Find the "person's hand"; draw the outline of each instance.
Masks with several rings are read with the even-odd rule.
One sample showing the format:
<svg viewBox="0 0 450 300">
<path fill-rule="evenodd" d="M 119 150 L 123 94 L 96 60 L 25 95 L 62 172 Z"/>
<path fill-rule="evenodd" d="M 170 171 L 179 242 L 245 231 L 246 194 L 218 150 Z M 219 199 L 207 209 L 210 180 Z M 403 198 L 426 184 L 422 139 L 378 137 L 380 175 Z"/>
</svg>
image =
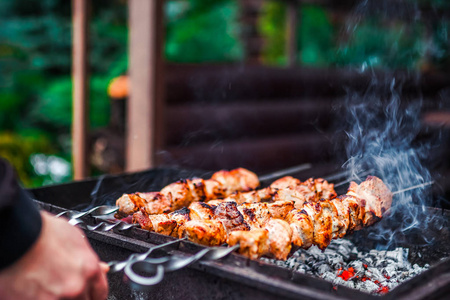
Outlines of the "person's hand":
<svg viewBox="0 0 450 300">
<path fill-rule="evenodd" d="M 44 299 L 48 300 L 57 299 L 106 299 L 108 294 L 108 287 L 106 274 L 109 269 L 107 265 L 101 262 L 84 237 L 81 230 L 70 225 L 66 220 L 57 218 L 45 212 L 42 212 L 42 228 L 39 238 L 29 251 L 15 263 L 0 272 L 0 299 Z"/>
</svg>

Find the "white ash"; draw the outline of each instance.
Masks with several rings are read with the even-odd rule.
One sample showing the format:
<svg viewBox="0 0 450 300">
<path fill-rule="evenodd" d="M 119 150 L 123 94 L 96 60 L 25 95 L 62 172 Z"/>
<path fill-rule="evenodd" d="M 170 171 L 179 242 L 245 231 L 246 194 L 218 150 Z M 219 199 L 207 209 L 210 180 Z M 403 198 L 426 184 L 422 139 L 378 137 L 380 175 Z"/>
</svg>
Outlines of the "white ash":
<svg viewBox="0 0 450 300">
<path fill-rule="evenodd" d="M 402 282 L 415 276 L 429 268 L 428 263 L 422 267 L 416 264 L 412 266 L 408 259 L 409 249 L 400 247 L 390 251 L 382 250 L 371 250 L 368 252 L 359 251 L 351 241 L 344 239 L 335 240 L 323 251 L 314 246 L 307 250 L 301 249 L 294 253 L 290 258 L 285 261 L 263 258 L 264 261 L 292 269 L 297 272 L 317 276 L 331 282 L 335 285 L 341 285 L 372 293 L 386 292 L 396 287 Z M 354 272 L 347 272 L 350 270 Z"/>
</svg>

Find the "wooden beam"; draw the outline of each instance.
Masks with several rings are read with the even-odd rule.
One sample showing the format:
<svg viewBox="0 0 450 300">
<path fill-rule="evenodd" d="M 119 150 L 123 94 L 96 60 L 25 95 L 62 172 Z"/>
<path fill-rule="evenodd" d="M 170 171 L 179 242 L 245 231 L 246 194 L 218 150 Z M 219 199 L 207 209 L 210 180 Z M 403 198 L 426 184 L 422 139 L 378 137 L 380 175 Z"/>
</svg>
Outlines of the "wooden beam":
<svg viewBox="0 0 450 300">
<path fill-rule="evenodd" d="M 127 130 L 126 171 L 138 171 L 156 166 L 156 152 L 163 145 L 163 90 L 162 86 L 163 82 L 163 55 L 162 51 L 163 29 L 163 0 L 144 1 L 140 0 L 129 0 L 129 64 L 130 92 L 127 107 Z"/>
<path fill-rule="evenodd" d="M 286 42 L 287 60 L 288 66 L 294 66 L 297 61 L 298 52 L 297 37 L 298 15 L 299 3 L 296 1 L 291 1 L 287 3 L 287 37 Z"/>
<path fill-rule="evenodd" d="M 88 96 L 89 92 L 88 63 L 88 26 L 89 0 L 72 0 L 73 25 L 72 46 L 72 72 L 73 88 L 72 92 L 73 100 L 73 114 L 72 137 L 72 144 L 74 179 L 79 180 L 84 178 L 89 175 L 87 145 L 87 135 L 89 124 Z"/>
</svg>

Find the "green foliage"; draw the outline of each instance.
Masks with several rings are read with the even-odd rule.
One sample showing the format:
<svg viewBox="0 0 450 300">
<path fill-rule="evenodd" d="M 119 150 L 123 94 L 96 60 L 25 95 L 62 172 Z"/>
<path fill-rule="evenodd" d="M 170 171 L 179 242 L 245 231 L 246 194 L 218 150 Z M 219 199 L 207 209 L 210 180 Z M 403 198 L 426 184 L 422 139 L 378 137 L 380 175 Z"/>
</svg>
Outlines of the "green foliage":
<svg viewBox="0 0 450 300">
<path fill-rule="evenodd" d="M 35 121 L 42 123 L 55 129 L 62 129 L 69 130 L 72 123 L 72 78 L 67 76 L 53 80 L 46 90 L 40 95 L 32 111 L 31 116 Z M 109 80 L 103 77 L 97 76 L 91 78 L 90 83 L 90 123 L 92 128 L 106 126 L 109 120 L 109 99 L 106 92 Z"/>
<path fill-rule="evenodd" d="M 301 5 L 298 14 L 297 43 L 299 50 L 298 62 L 303 65 L 320 66 L 327 66 L 332 62 L 333 56 L 335 33 L 332 25 L 324 8 L 312 5 Z M 287 35 L 286 19 L 287 13 L 287 6 L 283 2 L 275 1 L 269 1 L 264 4 L 259 24 L 259 32 L 263 36 L 265 43 L 263 51 L 263 61 L 268 64 L 283 65 L 287 63 L 286 49 Z"/>
<path fill-rule="evenodd" d="M 0 146 L 3 150 L 0 154 L 9 158 L 15 165 L 26 185 L 43 182 L 44 178 L 33 172 L 28 157 L 34 153 L 56 154 L 61 157 L 70 158 L 70 138 L 72 89 L 71 74 L 71 1 L 49 0 L 2 0 L 0 6 L 0 89 Z M 92 13 L 90 25 L 90 69 L 92 76 L 90 82 L 90 118 L 92 127 L 105 126 L 109 120 L 109 100 L 106 93 L 107 85 L 112 78 L 126 71 L 127 30 L 127 15 L 126 4 L 122 1 L 97 0 L 92 2 Z M 44 148 L 36 142 L 40 139 L 53 146 Z M 18 145 L 23 145 L 24 150 L 17 150 Z M 25 136 L 16 132 L 30 132 Z M 34 147 L 34 151 L 29 150 Z"/>
<path fill-rule="evenodd" d="M 321 7 L 310 5 L 302 5 L 301 7 L 300 22 L 298 32 L 298 37 L 297 42 L 300 47 L 300 63 L 303 65 L 322 67 L 329 66 L 332 61 L 335 45 L 334 41 L 335 37 L 335 31 L 329 19 L 327 12 Z"/>
<path fill-rule="evenodd" d="M 37 130 L 33 130 L 26 130 L 17 133 L 5 132 L 0 133 L 0 156 L 8 160 L 15 168 L 22 183 L 26 186 L 38 186 L 42 184 L 43 178 L 38 177 L 34 171 L 29 159 L 32 154 L 37 153 L 53 153 L 55 150 L 47 133 Z"/>
<path fill-rule="evenodd" d="M 366 20 L 358 25 L 346 43 L 344 43 L 337 53 L 336 60 L 337 65 L 353 65 L 365 67 L 369 66 L 381 68 L 396 69 L 400 68 L 405 69 L 417 68 L 424 51 L 425 46 L 421 37 L 423 36 L 423 27 L 419 24 L 406 24 L 402 22 L 398 22 L 385 28 L 375 20 Z"/>
<path fill-rule="evenodd" d="M 266 43 L 263 50 L 262 57 L 264 62 L 269 64 L 282 65 L 287 63 L 286 50 L 286 42 L 287 36 L 285 28 L 286 28 L 286 5 L 279 1 L 269 1 L 271 2 L 266 2 L 262 9 L 262 14 L 259 21 L 259 31 Z"/>
<path fill-rule="evenodd" d="M 237 16 L 238 8 L 235 1 L 225 1 L 221 0 L 209 1 L 200 1 L 168 1 L 166 5 L 167 19 L 165 54 L 168 61 L 185 63 L 214 62 L 227 62 L 241 60 L 243 57 L 243 50 L 239 38 L 239 30 Z"/>
<path fill-rule="evenodd" d="M 300 6 L 297 42 L 299 50 L 299 64 L 314 67 L 337 67 L 348 66 L 364 68 L 371 67 L 389 69 L 417 69 L 427 62 L 423 59 L 429 59 L 438 65 L 449 65 L 449 22 L 445 20 L 438 22 L 433 30 L 432 47 L 425 36 L 424 23 L 420 20 L 409 22 L 399 20 L 389 20 L 386 13 L 380 12 L 371 17 L 369 11 L 366 17 L 352 20 L 351 13 L 345 24 L 341 24 L 348 31 L 340 31 L 341 28 L 332 23 L 328 12 L 324 6 L 305 4 Z M 259 29 L 266 42 L 263 53 L 263 61 L 271 64 L 282 65 L 286 64 L 286 52 L 285 48 L 286 40 L 286 5 L 277 1 L 269 1 L 264 4 Z M 433 8 L 450 8 L 450 3 L 440 0 L 434 0 L 432 4 Z M 365 8 L 363 5 L 360 14 L 364 13 Z"/>
<path fill-rule="evenodd" d="M 94 5 L 92 19 L 90 23 L 90 71 L 95 75 L 99 75 L 103 76 L 105 81 L 108 81 L 114 77 L 122 74 L 111 74 L 111 70 L 116 68 L 117 64 L 127 59 L 128 37 L 128 20 L 126 3 L 120 3 L 123 1 L 109 1 L 105 0 L 101 1 L 95 0 Z M 127 68 L 122 68 L 120 72 L 125 72 Z"/>
</svg>

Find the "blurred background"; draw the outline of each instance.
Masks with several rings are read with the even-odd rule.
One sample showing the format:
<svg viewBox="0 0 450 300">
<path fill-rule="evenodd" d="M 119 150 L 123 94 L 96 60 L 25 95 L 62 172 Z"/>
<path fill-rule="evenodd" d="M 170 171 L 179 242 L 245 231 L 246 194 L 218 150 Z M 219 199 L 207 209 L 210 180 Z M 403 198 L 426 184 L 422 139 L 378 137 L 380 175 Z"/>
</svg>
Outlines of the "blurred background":
<svg viewBox="0 0 450 300">
<path fill-rule="evenodd" d="M 443 148 L 436 151 L 438 157 L 446 157 L 447 142 L 441 130 L 450 124 L 450 119 L 444 111 L 448 108 L 450 59 L 449 29 L 450 4 L 447 0 L 375 1 L 348 1 L 166 0 L 164 4 L 165 117 L 164 144 L 157 154 L 160 164 L 210 170 L 243 166 L 259 172 L 267 172 L 301 163 L 310 162 L 326 171 L 338 169 L 347 159 L 340 135 L 335 133 L 336 124 L 344 122 L 339 112 L 350 92 L 364 92 L 374 79 L 398 78 L 394 84 L 402 96 L 423 101 L 421 137 L 425 139 L 438 134 Z M 0 154 L 14 164 L 24 185 L 32 187 L 72 180 L 71 151 L 72 97 L 71 59 L 72 51 L 72 1 L 58 0 L 1 0 L 0 8 Z M 90 91 L 90 155 L 91 175 L 124 172 L 126 98 L 128 94 L 128 4 L 126 0 L 94 0 L 91 5 L 89 29 Z"/>
</svg>

